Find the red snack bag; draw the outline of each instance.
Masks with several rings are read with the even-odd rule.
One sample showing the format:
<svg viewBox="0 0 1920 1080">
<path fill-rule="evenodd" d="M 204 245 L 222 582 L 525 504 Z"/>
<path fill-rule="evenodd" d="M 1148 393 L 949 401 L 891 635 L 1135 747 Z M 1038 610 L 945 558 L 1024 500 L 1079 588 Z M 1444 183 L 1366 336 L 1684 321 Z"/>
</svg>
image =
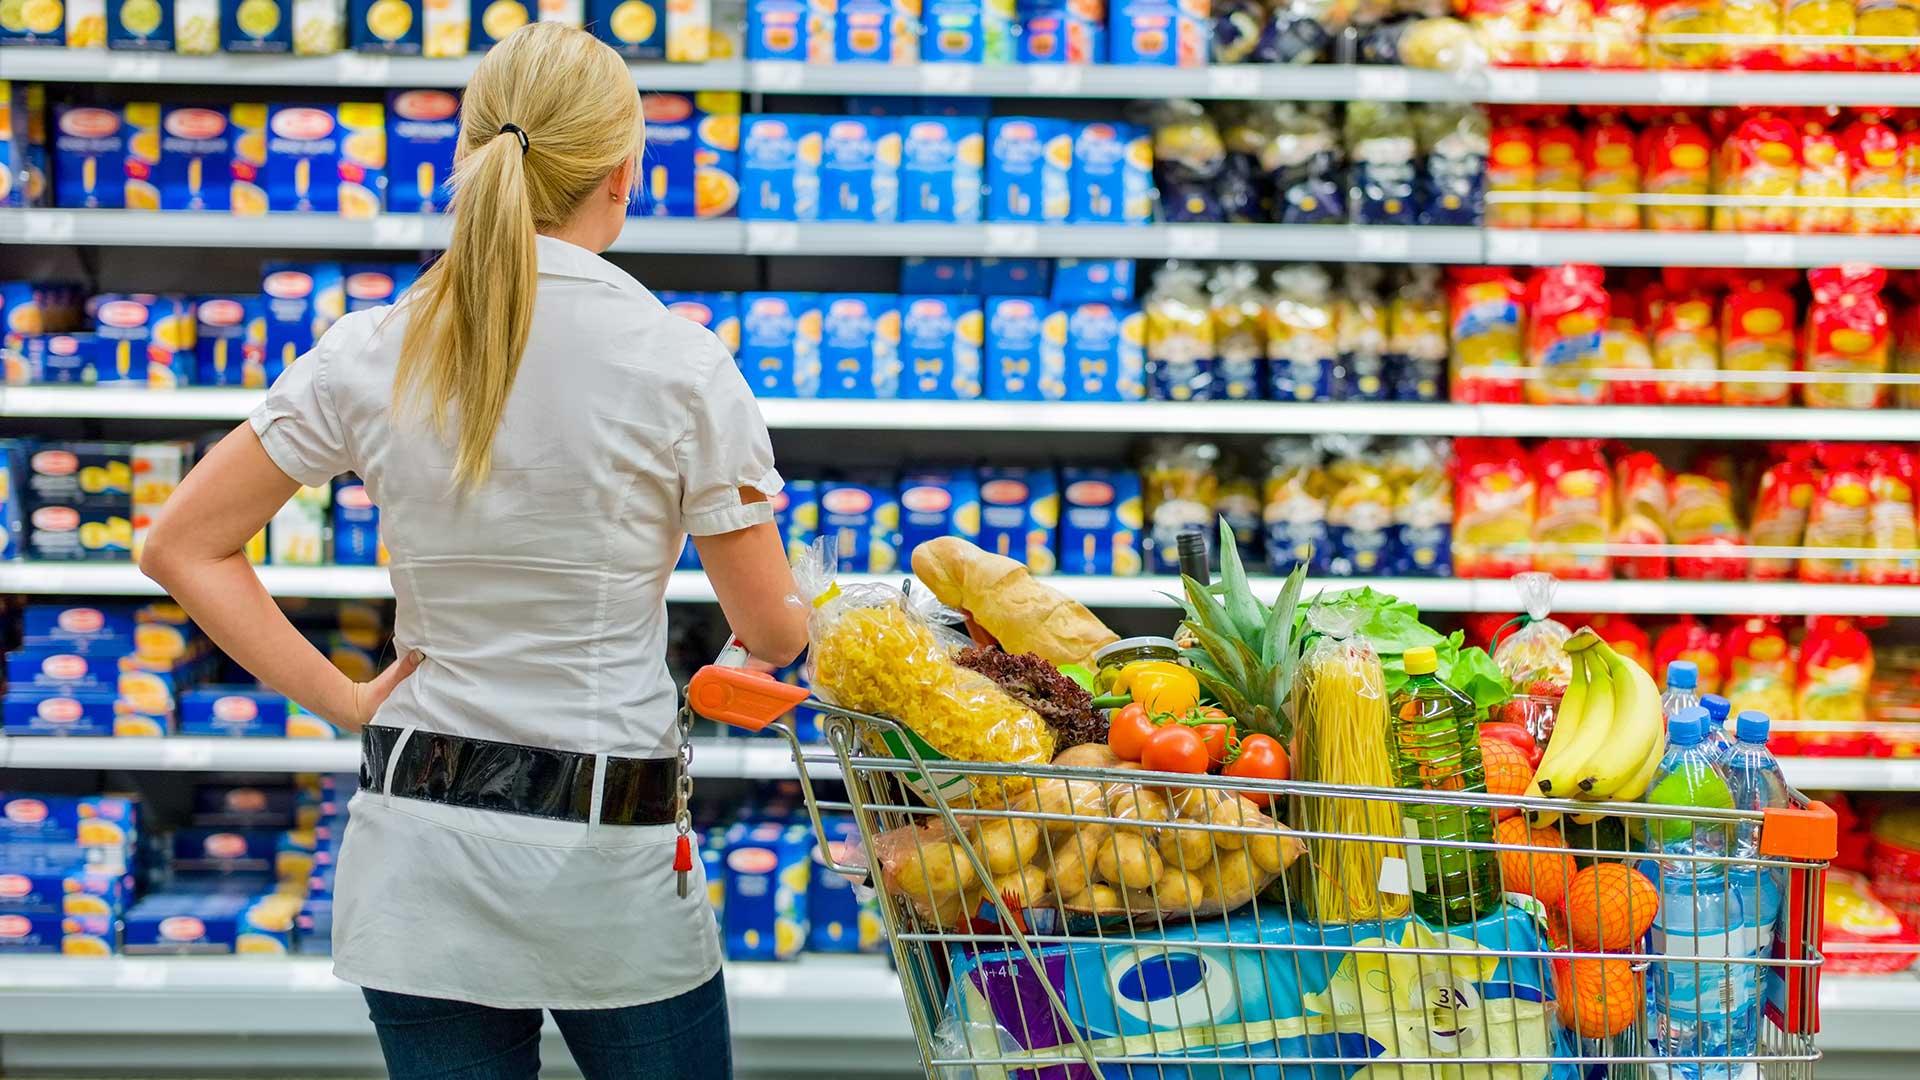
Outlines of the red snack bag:
<svg viewBox="0 0 1920 1080">
<path fill-rule="evenodd" d="M 1764 110 L 1738 114 L 1721 143 L 1718 183 L 1722 195 L 1776 199 L 1797 194 L 1800 178 L 1801 135 L 1792 122 L 1780 115 Z M 1715 208 L 1715 229 L 1752 232 L 1792 232 L 1796 222 L 1795 209 L 1787 204 L 1765 203 Z"/>
<path fill-rule="evenodd" d="M 1466 0 L 1461 7 L 1466 22 L 1476 30 L 1486 52 L 1488 63 L 1497 66 L 1529 66 L 1533 60 L 1533 46 L 1525 36 L 1530 28 L 1531 6 L 1529 0 Z"/>
<path fill-rule="evenodd" d="M 1455 480 L 1456 510 L 1453 528 L 1453 552 L 1455 575 L 1461 578 L 1505 578 L 1531 569 L 1533 559 L 1528 551 L 1536 512 L 1537 485 L 1526 451 L 1514 439 L 1461 439 L 1455 441 Z"/>
<path fill-rule="evenodd" d="M 1724 695 L 1730 699 L 1733 716 L 1745 710 L 1758 710 L 1773 718 L 1788 718 L 1793 715 L 1796 685 L 1796 666 L 1794 653 L 1777 616 L 1749 616 L 1738 620 L 1725 632 L 1726 676 Z"/>
<path fill-rule="evenodd" d="M 1669 484 L 1670 516 L 1670 536 L 1676 545 L 1733 549 L 1745 546 L 1730 495 L 1730 485 L 1725 481 L 1700 471 L 1675 474 Z M 1747 574 L 1746 560 L 1730 549 L 1725 555 L 1708 552 L 1675 556 L 1674 563 L 1675 576 L 1690 580 L 1743 580 Z"/>
<path fill-rule="evenodd" d="M 1691 615 L 1681 615 L 1677 621 L 1660 632 L 1653 641 L 1653 672 L 1664 673 L 1669 664 L 1677 660 L 1693 661 L 1698 669 L 1697 691 L 1701 694 L 1720 693 L 1723 681 L 1722 659 L 1724 642 L 1722 636 Z"/>
<path fill-rule="evenodd" d="M 1657 120 L 1645 128 L 1641 137 L 1642 183 L 1649 194 L 1679 196 L 1708 195 L 1711 189 L 1712 142 L 1706 129 L 1688 114 L 1678 113 Z M 1647 206 L 1644 216 L 1646 227 L 1655 231 L 1705 231 L 1708 225 L 1708 209 L 1703 203 L 1698 205 L 1673 205 Z"/>
<path fill-rule="evenodd" d="M 1647 13 L 1644 0 L 1597 0 L 1591 27 L 1591 66 L 1598 68 L 1639 70 L 1648 66 L 1644 37 Z"/>
<path fill-rule="evenodd" d="M 1792 290 L 1797 274 L 1791 270 L 1745 271 L 1733 274 L 1730 288 L 1721 304 L 1721 369 L 1728 371 L 1790 372 L 1794 367 L 1797 305 Z M 1725 404 L 1749 406 L 1780 406 L 1792 403 L 1792 385 L 1785 382 L 1730 382 L 1723 384 L 1722 394 Z"/>
<path fill-rule="evenodd" d="M 1851 191 L 1851 168 L 1849 155 L 1837 125 L 1837 110 L 1810 110 L 1801 120 L 1800 163 L 1798 194 L 1803 197 L 1830 200 L 1845 200 Z M 1852 230 L 1852 209 L 1841 202 L 1837 205 L 1801 205 L 1795 211 L 1796 229 L 1802 233 L 1840 233 Z"/>
<path fill-rule="evenodd" d="M 1904 374 L 1920 374 L 1920 300 L 1914 299 L 1914 291 L 1909 290 L 1905 302 L 1897 307 L 1891 328 L 1890 362 L 1894 371 Z M 1920 384 L 1895 386 L 1892 396 L 1897 408 L 1920 409 Z"/>
<path fill-rule="evenodd" d="M 1584 264 L 1567 264 L 1539 269 L 1528 282 L 1527 358 L 1530 366 L 1544 369 L 1544 373 L 1526 386 L 1530 404 L 1599 404 L 1605 399 L 1600 384 L 1586 377 L 1586 372 L 1601 365 L 1601 338 L 1611 310 L 1602 268 Z"/>
<path fill-rule="evenodd" d="M 1602 336 L 1602 366 L 1608 369 L 1646 371 L 1651 376 L 1653 364 L 1650 346 L 1636 311 L 1635 292 L 1630 287 L 1624 291 L 1609 290 L 1609 318 Z M 1608 401 L 1614 404 L 1657 404 L 1659 400 L 1658 383 L 1650 377 L 1645 380 L 1622 380 L 1605 382 L 1602 387 Z"/>
<path fill-rule="evenodd" d="M 1585 190 L 1592 195 L 1635 195 L 1641 191 L 1641 171 L 1637 153 L 1638 135 L 1617 110 L 1599 109 L 1589 118 L 1581 139 L 1581 153 Z M 1630 202 L 1595 201 L 1585 207 L 1585 226 L 1594 229 L 1635 230 L 1641 227 L 1640 206 Z"/>
<path fill-rule="evenodd" d="M 1854 444 L 1823 444 L 1816 451 L 1822 470 L 1816 483 L 1802 543 L 1807 548 L 1861 549 L 1867 547 L 1871 478 L 1865 462 L 1864 448 Z M 1803 582 L 1858 583 L 1863 575 L 1860 559 L 1844 555 L 1830 558 L 1807 556 L 1800 560 L 1799 577 Z"/>
<path fill-rule="evenodd" d="M 1890 338 L 1890 314 L 1880 295 L 1886 280 L 1885 270 L 1863 263 L 1850 263 L 1839 266 L 1816 268 L 1807 273 L 1814 298 L 1806 320 L 1802 365 L 1804 371 L 1881 374 L 1888 370 Z M 1801 398 L 1808 407 L 1833 408 L 1877 408 L 1885 403 L 1885 387 L 1871 383 L 1804 384 Z"/>
<path fill-rule="evenodd" d="M 1811 465 L 1814 449 L 1810 444 L 1796 443 L 1785 447 L 1785 458 L 1769 466 L 1761 475 L 1752 511 L 1750 542 L 1757 547 L 1797 547 L 1803 543 L 1809 509 L 1814 497 L 1815 475 Z M 1794 559 L 1779 557 L 1756 557 L 1751 561 L 1750 574 L 1753 580 L 1784 580 L 1793 575 Z"/>
<path fill-rule="evenodd" d="M 1523 397 L 1522 380 L 1464 376 L 1461 372 L 1471 368 L 1518 368 L 1525 364 L 1524 328 L 1526 324 L 1522 285 L 1512 271 L 1497 267 L 1449 267 L 1448 288 L 1451 394 L 1453 401 L 1473 403 L 1520 404 Z"/>
<path fill-rule="evenodd" d="M 1543 441 L 1534 454 L 1538 482 L 1537 511 L 1531 537 L 1537 545 L 1605 545 L 1613 515 L 1612 480 L 1598 440 L 1566 439 Z M 1605 580 L 1611 577 L 1611 562 L 1605 553 L 1547 552 L 1535 550 L 1534 567 L 1564 580 Z"/>
<path fill-rule="evenodd" d="M 1536 126 L 1535 191 L 1580 194 L 1584 189 L 1584 171 L 1581 150 L 1581 134 L 1564 111 L 1552 112 Z M 1577 229 L 1585 226 L 1585 212 L 1580 203 L 1572 201 L 1552 201 L 1535 204 L 1533 211 L 1533 227 L 1543 229 Z"/>
<path fill-rule="evenodd" d="M 1916 525 L 1914 486 L 1916 459 L 1911 451 L 1891 446 L 1880 446 L 1870 451 L 1869 500 L 1867 530 L 1867 547 L 1901 554 L 1895 557 L 1866 559 L 1862 575 L 1868 584 L 1920 585 L 1920 564 L 1913 553 L 1920 548 L 1920 526 Z"/>
<path fill-rule="evenodd" d="M 1619 614 L 1602 613 L 1589 616 L 1583 624 L 1592 629 L 1617 652 L 1651 673 L 1653 660 L 1649 635 L 1628 616 Z"/>
<path fill-rule="evenodd" d="M 1906 181 L 1906 197 L 1910 199 L 1920 198 L 1920 125 L 1909 110 L 1900 133 L 1901 140 L 1900 147 Z M 1908 207 L 1905 212 L 1906 233 L 1920 233 L 1920 203 Z"/>
<path fill-rule="evenodd" d="M 1874 668 L 1874 657 L 1870 639 L 1850 618 L 1817 615 L 1810 620 L 1810 630 L 1801 643 L 1795 719 L 1808 727 L 1799 734 L 1801 751 L 1810 756 L 1865 756 L 1873 741 L 1867 729 L 1869 694 Z"/>
<path fill-rule="evenodd" d="M 1531 11 L 1533 40 L 1532 61 L 1536 67 L 1587 67 L 1592 62 L 1591 30 L 1595 14 L 1593 0 L 1532 0 Z"/>
<path fill-rule="evenodd" d="M 1665 287 L 1650 329 L 1654 369 L 1662 373 L 1659 380 L 1660 400 L 1667 404 L 1719 404 L 1721 397 L 1720 383 L 1711 380 L 1697 381 L 1688 379 L 1689 373 L 1703 373 L 1710 376 L 1719 370 L 1719 340 L 1712 272 L 1689 269 L 1670 268 L 1662 273 Z"/>
<path fill-rule="evenodd" d="M 1635 451 L 1620 456 L 1615 463 L 1617 516 L 1612 532 L 1612 543 L 1662 545 L 1668 543 L 1670 507 L 1667 470 L 1655 455 L 1647 451 Z M 1621 556 L 1617 561 L 1622 578 L 1639 580 L 1658 580 L 1670 577 L 1670 560 L 1665 554 Z"/>
<path fill-rule="evenodd" d="M 1489 134 L 1489 150 L 1486 168 L 1486 184 L 1489 193 L 1507 192 L 1530 193 L 1536 189 L 1538 148 L 1536 132 L 1524 111 L 1509 108 L 1494 113 Z M 1532 228 L 1534 221 L 1534 205 L 1529 203 L 1503 203 L 1489 200 L 1484 217 L 1489 227 L 1514 228 Z"/>
<path fill-rule="evenodd" d="M 1867 200 L 1901 199 L 1907 195 L 1908 177 L 1900 133 L 1887 121 L 1893 110 L 1862 110 L 1860 117 L 1847 127 L 1843 135 L 1843 146 L 1851 165 L 1850 194 L 1853 198 Z M 1857 233 L 1898 234 L 1906 231 L 1906 209 L 1897 207 L 1856 206 L 1852 212 L 1853 231 Z"/>
</svg>

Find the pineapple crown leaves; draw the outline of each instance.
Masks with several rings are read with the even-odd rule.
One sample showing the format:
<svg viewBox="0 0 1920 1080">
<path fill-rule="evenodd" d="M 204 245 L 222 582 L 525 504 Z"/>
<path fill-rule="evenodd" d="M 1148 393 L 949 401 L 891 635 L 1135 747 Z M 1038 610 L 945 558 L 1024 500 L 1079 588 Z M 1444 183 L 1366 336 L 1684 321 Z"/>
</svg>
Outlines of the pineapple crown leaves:
<svg viewBox="0 0 1920 1080">
<path fill-rule="evenodd" d="M 1183 576 L 1185 618 L 1183 624 L 1199 646 L 1183 649 L 1183 658 L 1193 667 L 1202 686 L 1245 726 L 1284 740 L 1288 734 L 1280 704 L 1288 698 L 1298 657 L 1296 610 L 1305 579 L 1304 566 L 1290 574 L 1273 606 L 1264 605 L 1251 591 L 1230 526 L 1222 519 L 1220 546 L 1222 572 L 1220 584 L 1215 588 Z"/>
</svg>

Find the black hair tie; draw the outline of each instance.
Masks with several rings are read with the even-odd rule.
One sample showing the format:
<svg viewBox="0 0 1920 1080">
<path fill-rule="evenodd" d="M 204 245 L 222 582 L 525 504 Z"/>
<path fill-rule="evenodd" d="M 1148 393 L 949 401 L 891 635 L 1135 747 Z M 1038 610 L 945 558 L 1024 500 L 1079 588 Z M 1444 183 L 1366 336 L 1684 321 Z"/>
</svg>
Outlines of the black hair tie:
<svg viewBox="0 0 1920 1080">
<path fill-rule="evenodd" d="M 518 140 L 524 156 L 530 148 L 528 136 L 518 125 L 511 123 L 505 123 L 498 129 L 498 133 L 512 133 Z"/>
</svg>

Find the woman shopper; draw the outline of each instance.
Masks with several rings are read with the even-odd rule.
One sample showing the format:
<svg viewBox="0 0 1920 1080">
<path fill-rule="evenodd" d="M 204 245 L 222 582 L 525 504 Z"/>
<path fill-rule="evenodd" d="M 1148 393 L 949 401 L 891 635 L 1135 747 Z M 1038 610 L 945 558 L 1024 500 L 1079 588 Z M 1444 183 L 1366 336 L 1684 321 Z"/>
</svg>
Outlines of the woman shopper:
<svg viewBox="0 0 1920 1080">
<path fill-rule="evenodd" d="M 599 257 L 624 226 L 644 133 L 639 99 L 624 61 L 581 30 L 540 22 L 510 34 L 478 64 L 462 102 L 450 247 L 396 306 L 346 315 L 280 377 L 257 410 L 198 464 L 171 499 L 147 542 L 141 565 L 239 665 L 305 707 L 364 737 L 362 777 L 336 870 L 334 972 L 364 989 L 392 1077 L 519 1080 L 537 1075 L 542 1010 L 548 1010 L 588 1078 L 710 1078 L 731 1072 L 718 940 L 697 857 L 684 891 L 676 874 L 677 698 L 665 662 L 666 584 L 686 535 L 691 534 L 729 624 L 757 660 L 782 665 L 804 646 L 804 621 L 767 499 L 781 490 L 765 425 L 730 355 L 709 332 L 674 315 L 630 276 Z M 242 547 L 298 488 L 356 472 L 379 505 L 397 601 L 395 643 L 405 657 L 368 684 L 349 682 L 286 620 L 244 557 Z"/>
</svg>

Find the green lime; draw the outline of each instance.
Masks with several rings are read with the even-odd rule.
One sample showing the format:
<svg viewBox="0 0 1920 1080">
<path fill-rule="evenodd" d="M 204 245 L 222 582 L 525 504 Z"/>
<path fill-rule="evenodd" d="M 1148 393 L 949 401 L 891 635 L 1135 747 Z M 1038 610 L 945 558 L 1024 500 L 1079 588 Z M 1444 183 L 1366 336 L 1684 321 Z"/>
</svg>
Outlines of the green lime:
<svg viewBox="0 0 1920 1080">
<path fill-rule="evenodd" d="M 1730 790 L 1722 777 L 1709 765 L 1699 762 L 1682 762 L 1675 770 L 1659 780 L 1646 796 L 1647 803 L 1708 809 L 1732 809 L 1733 802 Z M 1694 822 L 1684 819 L 1668 819 L 1657 823 L 1663 845 L 1684 841 L 1692 836 Z"/>
</svg>

